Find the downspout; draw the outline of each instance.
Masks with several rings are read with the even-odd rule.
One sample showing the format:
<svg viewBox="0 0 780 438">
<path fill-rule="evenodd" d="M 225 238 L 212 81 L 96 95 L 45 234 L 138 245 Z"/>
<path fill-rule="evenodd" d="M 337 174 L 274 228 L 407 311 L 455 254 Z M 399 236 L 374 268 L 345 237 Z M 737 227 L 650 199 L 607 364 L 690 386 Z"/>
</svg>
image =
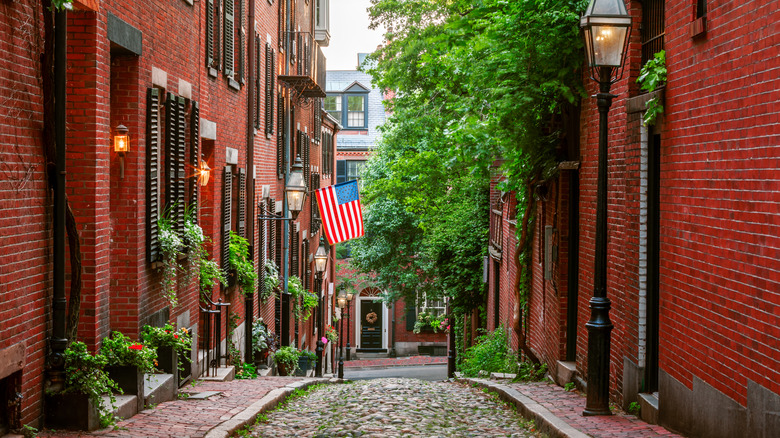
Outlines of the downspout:
<svg viewBox="0 0 780 438">
<path fill-rule="evenodd" d="M 68 342 L 66 335 L 66 311 L 67 303 L 65 295 L 65 235 L 66 198 L 65 191 L 66 177 L 65 161 L 66 135 L 66 67 L 67 45 L 67 13 L 65 9 L 57 9 L 55 13 L 54 81 L 55 167 L 53 230 L 53 298 L 52 333 L 50 341 L 51 353 L 50 361 L 51 367 L 49 376 L 51 388 L 56 391 L 64 388 L 64 358 L 63 354 Z"/>
<path fill-rule="evenodd" d="M 247 173 L 251 172 L 250 177 L 245 178 L 248 203 L 246 215 L 248 239 L 250 243 L 250 254 L 253 261 L 260 248 L 254 245 L 255 200 L 254 193 L 254 142 L 255 130 L 254 121 L 255 109 L 254 105 L 255 85 L 254 69 L 255 61 L 255 0 L 249 0 L 248 21 L 250 30 L 248 38 L 248 59 L 247 74 L 248 78 L 247 97 Z M 252 335 L 252 326 L 254 315 L 254 293 L 245 295 L 245 360 L 247 364 L 253 362 Z"/>
</svg>

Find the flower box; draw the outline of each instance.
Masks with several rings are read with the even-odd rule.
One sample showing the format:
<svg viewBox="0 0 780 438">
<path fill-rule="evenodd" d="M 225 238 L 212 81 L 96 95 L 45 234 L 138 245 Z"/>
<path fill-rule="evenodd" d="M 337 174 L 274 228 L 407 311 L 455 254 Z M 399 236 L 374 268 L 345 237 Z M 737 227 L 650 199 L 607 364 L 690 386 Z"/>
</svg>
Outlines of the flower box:
<svg viewBox="0 0 780 438">
<path fill-rule="evenodd" d="M 100 428 L 100 418 L 97 404 L 85 394 L 71 392 L 69 393 L 46 394 L 45 398 L 46 408 L 46 427 L 50 429 L 79 430 L 84 430 L 91 431 Z"/>
</svg>

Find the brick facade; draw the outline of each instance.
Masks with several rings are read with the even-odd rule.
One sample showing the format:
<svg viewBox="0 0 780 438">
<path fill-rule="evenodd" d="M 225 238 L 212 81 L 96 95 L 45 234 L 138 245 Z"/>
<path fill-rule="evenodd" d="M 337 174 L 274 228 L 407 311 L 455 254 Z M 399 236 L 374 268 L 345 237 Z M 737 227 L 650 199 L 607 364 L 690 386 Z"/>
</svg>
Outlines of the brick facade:
<svg viewBox="0 0 780 438">
<path fill-rule="evenodd" d="M 136 338 L 143 325 L 169 321 L 194 329 L 201 341 L 204 333 L 196 275 L 177 274 L 177 307 L 171 307 L 162 295 L 160 262 L 151 263 L 147 251 L 150 196 L 147 160 L 154 146 L 149 131 L 160 138 L 160 209 L 168 208 L 164 197 L 183 178 L 183 200 L 188 203 L 198 170 L 192 163 L 191 142 L 198 139 L 200 157 L 211 169 L 210 182 L 199 189 L 198 220 L 209 240 L 208 253 L 221 264 L 224 171 L 229 148 L 237 151 L 237 163 L 231 166 L 233 176 L 246 169 L 246 188 L 253 189 L 254 198 L 247 201 L 246 227 L 256 265 L 269 248 L 260 246 L 259 226 L 268 233 L 268 223 L 256 221 L 258 202 L 283 199 L 284 180 L 277 176 L 277 146 L 303 148 L 295 138 L 299 129 L 310 138 L 309 172 L 320 176 L 319 187 L 331 185 L 336 175 L 320 173 L 321 168 L 335 169 L 335 153 L 329 166 L 323 166 L 320 142 L 314 128 L 325 130 L 335 137 L 339 127 L 330 121 L 315 125 L 315 112 L 320 111 L 319 100 L 301 97 L 294 85 L 276 79 L 290 63 L 291 50 L 284 50 L 279 25 L 282 2 L 236 1 L 233 76 L 228 75 L 226 62 L 207 65 L 207 14 L 209 2 L 159 1 L 140 3 L 116 0 L 78 3 L 76 9 L 67 13 L 67 179 L 66 191 L 80 234 L 82 273 L 81 311 L 77 337 L 94 351 L 113 329 Z M 51 195 L 46 177 L 43 150 L 43 82 L 38 55 L 44 51 L 44 9 L 39 2 L 25 1 L 4 4 L 0 27 L 0 47 L 5 55 L 0 62 L 0 89 L 4 90 L 0 123 L 3 176 L 0 182 L 0 232 L 1 300 L 0 356 L 5 359 L 21 355 L 25 366 L 0 377 L 17 379 L 23 396 L 20 416 L 12 416 L 10 426 L 41 425 L 45 359 L 51 327 L 53 275 Z M 174 98 L 184 112 L 178 122 L 186 165 L 183 174 L 165 175 L 165 129 L 166 100 Z M 233 286 L 213 289 L 210 299 L 230 302 L 230 312 L 238 315 L 234 337 L 235 345 L 244 350 L 244 296 Z M 309 254 L 298 254 L 303 277 L 313 272 L 309 258 L 317 248 L 320 230 L 313 230 L 309 201 L 296 222 L 300 238 L 308 240 Z M 311 18 L 316 1 L 294 1 L 289 14 L 295 30 L 313 35 Z M 160 90 L 159 132 L 150 131 L 147 95 L 152 88 Z M 120 123 L 129 129 L 130 147 L 124 158 L 113 151 L 113 136 Z M 239 177 L 232 176 L 230 229 L 239 230 Z M 255 298 L 253 316 L 261 316 L 274 329 L 275 301 L 259 302 Z M 299 325 L 299 346 L 312 350 L 316 336 L 313 323 Z M 256 35 L 260 44 L 258 66 L 250 65 L 249 43 Z M 336 267 L 331 263 L 322 288 L 331 290 Z M 267 130 L 268 99 L 273 99 L 273 130 Z M 278 129 L 280 96 L 287 129 Z M 265 43 L 273 50 L 275 66 L 269 66 Z M 193 359 L 206 347 L 201 343 L 193 349 Z M 223 317 L 222 336 L 224 342 L 228 319 Z M 325 88 L 309 79 L 309 89 Z M 317 56 L 316 43 L 305 56 Z M 217 50 L 226 54 L 221 36 Z M 187 270 L 191 263 L 185 257 L 180 261 Z M 201 373 L 197 359 L 192 370 Z M 260 89 L 259 100 L 250 88 Z M 257 117 L 249 106 L 258 105 Z M 313 290 L 312 277 L 305 282 Z M 295 63 L 306 61 L 299 54 Z M 255 117 L 261 121 L 255 130 Z"/>
</svg>

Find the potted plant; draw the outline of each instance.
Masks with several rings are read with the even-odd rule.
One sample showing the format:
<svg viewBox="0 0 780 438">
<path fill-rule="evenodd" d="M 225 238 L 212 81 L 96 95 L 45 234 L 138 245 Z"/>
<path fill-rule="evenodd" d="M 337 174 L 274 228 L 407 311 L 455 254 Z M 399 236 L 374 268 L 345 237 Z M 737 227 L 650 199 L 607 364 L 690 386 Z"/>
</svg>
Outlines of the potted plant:
<svg viewBox="0 0 780 438">
<path fill-rule="evenodd" d="M 318 306 L 319 303 L 317 295 L 311 292 L 304 287 L 301 280 L 296 276 L 290 276 L 288 279 L 288 291 L 291 295 L 292 308 L 293 314 L 296 320 L 307 321 L 312 313 L 312 309 Z"/>
<path fill-rule="evenodd" d="M 106 360 L 106 371 L 111 379 L 116 381 L 123 393 L 137 395 L 139 411 L 143 409 L 143 373 L 153 373 L 157 355 L 153 350 L 139 342 L 135 342 L 120 332 L 114 331 L 111 336 L 103 340 L 100 351 Z"/>
<path fill-rule="evenodd" d="M 252 329 L 252 345 L 255 365 L 259 368 L 267 368 L 267 361 L 271 352 L 275 351 L 278 346 L 275 334 L 271 332 L 261 318 L 259 318 L 253 322 Z"/>
<path fill-rule="evenodd" d="M 298 367 L 296 371 L 296 375 L 302 376 L 306 376 L 307 372 L 312 369 L 316 366 L 317 360 L 316 353 L 311 351 L 304 350 L 299 352 L 298 363 Z"/>
<path fill-rule="evenodd" d="M 298 360 L 300 353 L 294 346 L 285 346 L 278 349 L 273 356 L 278 372 L 280 376 L 287 376 L 293 374 L 298 365 Z"/>
<path fill-rule="evenodd" d="M 88 352 L 86 346 L 83 342 L 75 341 L 64 351 L 65 369 L 65 384 L 63 392 L 46 392 L 46 423 L 48 428 L 59 429 L 94 430 L 100 427 L 106 427 L 114 422 L 112 413 L 116 400 L 113 394 L 121 391 L 116 382 L 112 380 L 104 370 L 107 363 L 106 357 L 99 353 L 93 355 Z M 102 398 L 105 395 L 109 396 L 110 406 L 105 406 Z"/>
<path fill-rule="evenodd" d="M 158 360 L 157 367 L 166 373 L 174 374 L 176 377 L 181 372 L 185 371 L 185 365 L 189 364 L 189 356 L 192 346 L 192 340 L 191 333 L 184 327 L 178 330 L 171 324 L 169 323 L 162 327 L 144 326 L 141 333 L 141 339 L 145 345 L 156 350 Z"/>
</svg>

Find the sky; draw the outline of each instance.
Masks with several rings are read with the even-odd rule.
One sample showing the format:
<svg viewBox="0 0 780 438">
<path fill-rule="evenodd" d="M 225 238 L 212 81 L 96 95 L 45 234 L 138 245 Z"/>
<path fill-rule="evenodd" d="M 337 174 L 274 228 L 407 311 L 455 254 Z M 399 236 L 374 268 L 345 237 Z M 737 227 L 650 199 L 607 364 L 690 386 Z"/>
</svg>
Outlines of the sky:
<svg viewBox="0 0 780 438">
<path fill-rule="evenodd" d="M 330 45 L 322 48 L 327 61 L 327 70 L 355 70 L 357 66 L 357 53 L 372 53 L 383 40 L 383 30 L 368 30 L 369 20 L 366 10 L 370 5 L 370 0 L 330 0 Z"/>
</svg>

